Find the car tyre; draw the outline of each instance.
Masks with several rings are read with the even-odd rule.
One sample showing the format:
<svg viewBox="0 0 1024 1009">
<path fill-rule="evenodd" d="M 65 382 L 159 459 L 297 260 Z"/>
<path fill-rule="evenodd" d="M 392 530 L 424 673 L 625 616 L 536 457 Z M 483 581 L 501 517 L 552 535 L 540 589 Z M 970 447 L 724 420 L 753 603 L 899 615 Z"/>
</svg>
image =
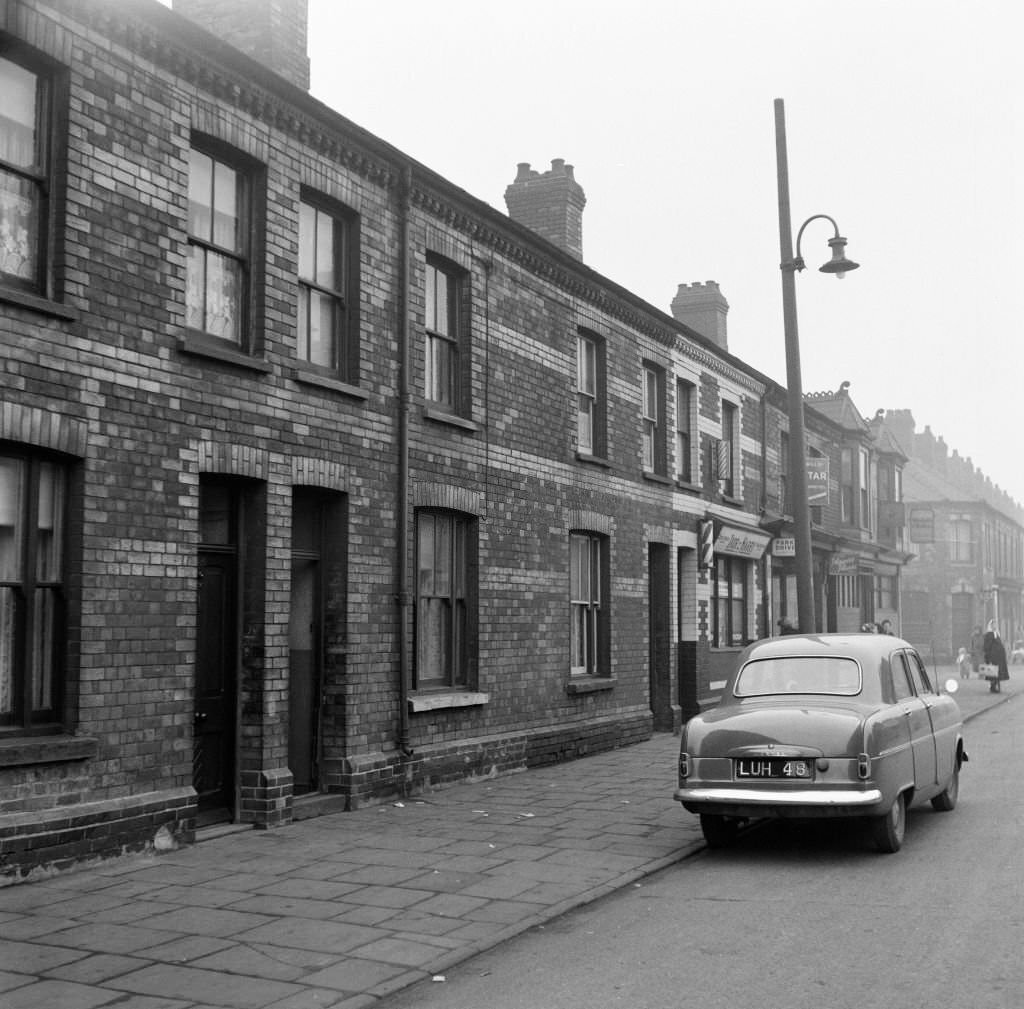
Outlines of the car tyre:
<svg viewBox="0 0 1024 1009">
<path fill-rule="evenodd" d="M 739 827 L 739 821 L 735 819 L 713 814 L 700 814 L 700 825 L 706 842 L 709 848 L 721 848 L 729 846 L 735 841 Z"/>
<path fill-rule="evenodd" d="M 931 799 L 931 805 L 935 810 L 945 812 L 953 810 L 956 806 L 958 798 L 959 785 L 960 764 L 958 760 L 955 764 L 953 773 L 944 791 Z"/>
<path fill-rule="evenodd" d="M 872 820 L 872 832 L 874 841 L 880 852 L 889 853 L 899 852 L 905 838 L 907 815 L 905 794 L 899 794 L 887 813 Z"/>
</svg>

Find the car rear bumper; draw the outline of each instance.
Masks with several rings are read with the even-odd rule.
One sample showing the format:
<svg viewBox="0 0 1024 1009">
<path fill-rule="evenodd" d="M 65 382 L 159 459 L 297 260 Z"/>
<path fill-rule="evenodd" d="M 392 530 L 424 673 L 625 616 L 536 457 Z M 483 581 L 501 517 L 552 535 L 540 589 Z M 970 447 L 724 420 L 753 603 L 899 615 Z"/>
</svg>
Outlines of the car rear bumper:
<svg viewBox="0 0 1024 1009">
<path fill-rule="evenodd" d="M 674 796 L 689 812 L 727 815 L 813 817 L 869 815 L 880 807 L 883 801 L 883 793 L 875 787 L 860 790 L 844 789 L 813 789 L 718 787 L 686 787 L 675 790 Z"/>
</svg>

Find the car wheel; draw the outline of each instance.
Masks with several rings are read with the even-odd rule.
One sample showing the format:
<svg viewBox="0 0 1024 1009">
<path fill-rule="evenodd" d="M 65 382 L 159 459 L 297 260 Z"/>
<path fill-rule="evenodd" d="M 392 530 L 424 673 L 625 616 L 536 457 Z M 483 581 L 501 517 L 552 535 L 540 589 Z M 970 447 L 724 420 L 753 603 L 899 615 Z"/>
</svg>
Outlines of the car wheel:
<svg viewBox="0 0 1024 1009">
<path fill-rule="evenodd" d="M 700 814 L 700 823 L 703 834 L 709 848 L 719 848 L 726 847 L 733 843 L 737 835 L 739 827 L 739 821 L 725 816 L 709 814 Z"/>
<path fill-rule="evenodd" d="M 958 799 L 960 764 L 956 761 L 952 775 L 944 791 L 931 799 L 931 806 L 938 811 L 950 811 L 954 809 Z"/>
<path fill-rule="evenodd" d="M 907 814 L 905 796 L 901 793 L 895 800 L 887 813 L 883 816 L 874 818 L 872 822 L 872 830 L 874 842 L 880 851 L 887 853 L 894 853 L 899 851 L 902 846 L 905 835 Z"/>
</svg>

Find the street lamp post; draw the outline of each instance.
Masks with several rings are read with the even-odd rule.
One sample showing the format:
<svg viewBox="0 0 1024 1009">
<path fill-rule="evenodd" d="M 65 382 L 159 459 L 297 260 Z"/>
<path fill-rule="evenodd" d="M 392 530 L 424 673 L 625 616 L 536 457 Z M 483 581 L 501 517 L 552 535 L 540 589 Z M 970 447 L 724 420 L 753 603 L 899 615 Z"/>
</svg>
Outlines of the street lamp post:
<svg viewBox="0 0 1024 1009">
<path fill-rule="evenodd" d="M 835 220 L 819 213 L 806 220 L 798 232 L 796 253 L 794 257 L 790 208 L 784 103 L 782 99 L 774 99 L 776 142 L 780 246 L 787 375 L 790 456 L 789 463 L 796 560 L 798 620 L 798 629 L 807 634 L 817 630 L 814 594 L 810 513 L 805 456 L 804 408 L 796 305 L 795 274 L 806 266 L 800 254 L 800 241 L 804 230 L 811 221 L 821 218 L 831 221 L 835 230 L 834 237 L 828 241 L 833 258 L 819 269 L 823 272 L 834 273 L 839 279 L 859 265 L 845 258 L 846 239 L 840 236 Z"/>
</svg>

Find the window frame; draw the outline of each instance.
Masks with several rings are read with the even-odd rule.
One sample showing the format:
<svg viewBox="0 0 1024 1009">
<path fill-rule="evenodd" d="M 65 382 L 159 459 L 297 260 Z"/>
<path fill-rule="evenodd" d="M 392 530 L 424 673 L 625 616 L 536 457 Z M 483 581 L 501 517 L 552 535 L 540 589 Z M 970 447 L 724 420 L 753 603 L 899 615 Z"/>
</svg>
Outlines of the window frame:
<svg viewBox="0 0 1024 1009">
<path fill-rule="evenodd" d="M 974 563 L 973 538 L 973 524 L 970 518 L 958 517 L 952 517 L 949 521 L 949 562 L 954 563 Z M 966 530 L 966 539 L 961 535 Z"/>
<path fill-rule="evenodd" d="M 477 588 L 476 521 L 472 515 L 443 508 L 418 508 L 415 514 L 415 556 L 416 582 L 414 616 L 414 648 L 415 660 L 413 689 L 420 692 L 475 689 L 477 676 L 475 606 Z M 440 591 L 436 584 L 439 574 L 436 531 L 442 522 L 448 531 L 446 556 L 448 583 L 448 591 Z M 432 617 L 427 612 L 431 600 L 441 601 L 440 639 L 428 637 Z M 427 560 L 423 539 L 427 532 L 427 519 L 434 534 L 430 556 L 435 559 L 429 571 L 435 582 L 427 587 L 424 580 Z M 441 642 L 441 656 L 435 672 L 428 649 L 430 642 Z"/>
<path fill-rule="evenodd" d="M 716 473 L 721 494 L 726 498 L 737 499 L 740 491 L 738 475 L 740 415 L 740 408 L 738 404 L 728 399 L 723 398 L 720 405 L 721 413 L 720 423 L 721 431 L 720 446 L 727 446 L 728 457 L 724 464 L 721 459 L 716 459 Z"/>
<path fill-rule="evenodd" d="M 571 530 L 569 536 L 569 667 L 571 678 L 610 676 L 608 595 L 609 575 L 609 540 L 605 535 L 584 530 Z"/>
<path fill-rule="evenodd" d="M 0 734 L 30 735 L 60 731 L 66 690 L 66 664 L 68 589 L 69 502 L 72 483 L 72 469 L 65 458 L 9 444 L 0 444 L 0 458 L 13 461 L 22 469 L 18 497 L 12 508 L 16 524 L 10 538 L 16 568 L 6 571 L 0 562 L 0 597 L 10 592 L 12 605 L 6 615 L 0 603 L 0 651 L 6 652 L 10 663 L 10 711 L 0 711 Z M 50 574 L 40 571 L 42 556 L 39 551 L 43 528 L 39 522 L 39 510 L 45 503 L 42 474 L 48 466 L 52 481 L 49 491 L 55 543 L 49 553 Z M 35 706 L 40 659 L 46 662 L 45 678 L 48 703 L 44 706 Z M 51 629 L 48 640 L 42 640 L 41 629 L 47 621 Z M 42 602 L 40 592 L 47 593 L 49 603 Z"/>
<path fill-rule="evenodd" d="M 193 134 L 190 142 L 188 170 L 187 269 L 185 299 L 185 329 L 200 340 L 213 342 L 242 354 L 253 354 L 256 346 L 255 329 L 254 293 L 257 287 L 256 202 L 258 175 L 256 164 L 241 152 L 211 137 Z M 191 196 L 193 181 L 193 152 L 212 161 L 211 187 L 215 186 L 215 178 L 218 164 L 235 175 L 235 226 L 238 232 L 235 249 L 215 242 L 213 236 L 216 207 L 212 202 L 208 209 L 210 214 L 210 237 L 202 237 L 193 233 L 193 201 Z M 208 266 L 211 255 L 233 262 L 238 268 L 237 322 L 235 335 L 227 336 L 206 328 L 208 299 L 210 295 Z M 192 259 L 193 248 L 203 252 L 203 326 L 191 325 Z"/>
<path fill-rule="evenodd" d="M 463 268 L 439 255 L 427 253 L 424 277 L 424 371 L 423 390 L 425 400 L 434 407 L 456 416 L 465 416 L 469 398 L 465 395 L 463 374 L 467 333 L 463 300 L 466 293 L 467 273 Z M 444 330 L 438 328 L 437 276 L 444 279 L 447 308 Z M 444 351 L 447 373 L 438 367 L 440 351 Z"/>
<path fill-rule="evenodd" d="M 641 400 L 642 434 L 642 447 L 641 454 L 643 471 L 647 474 L 667 476 L 667 441 L 665 369 L 651 361 L 644 361 L 642 365 Z"/>
<path fill-rule="evenodd" d="M 300 194 L 298 228 L 298 255 L 296 268 L 297 312 L 295 352 L 301 366 L 327 374 L 343 382 L 358 383 L 359 348 L 358 343 L 359 221 L 357 213 L 337 202 L 304 187 Z M 316 277 L 303 277 L 303 208 L 308 208 L 314 212 L 317 227 L 321 216 L 330 220 L 333 230 L 332 250 L 334 258 L 333 287 L 323 283 Z M 312 319 L 310 308 L 314 294 L 326 299 L 334 309 L 329 364 L 324 364 L 313 360 L 309 350 L 309 329 Z M 314 275 L 319 247 L 316 230 L 313 239 Z M 307 330 L 304 340 L 303 327 Z M 307 349 L 303 352 L 304 341 Z"/>
<path fill-rule="evenodd" d="M 0 34 L 0 58 L 32 75 L 36 81 L 33 138 L 33 163 L 28 166 L 0 158 L 0 176 L 6 175 L 31 187 L 38 201 L 31 213 L 35 220 L 35 235 L 34 263 L 27 277 L 14 272 L 0 271 L 0 291 L 6 291 L 15 300 L 20 296 L 48 299 L 54 296 L 53 263 L 53 250 L 55 235 L 54 215 L 58 182 L 55 168 L 58 149 L 62 149 L 62 122 L 58 121 L 58 95 L 63 95 L 65 75 L 51 60 L 21 44 Z"/>
<path fill-rule="evenodd" d="M 694 481 L 694 416 L 696 389 L 695 383 L 685 378 L 677 377 L 676 382 L 675 456 L 675 476 L 677 483 L 692 485 Z"/>
<path fill-rule="evenodd" d="M 576 432 L 577 438 L 576 451 L 582 456 L 603 459 L 607 453 L 607 416 L 605 378 L 605 365 L 606 345 L 604 340 L 591 330 L 581 328 L 577 330 L 576 351 Z M 590 422 L 590 443 L 585 442 L 583 435 L 584 417 Z M 587 361 L 592 362 L 592 375 L 585 375 Z M 592 390 L 586 387 L 592 380 Z M 585 348 L 590 348 L 589 355 Z"/>
<path fill-rule="evenodd" d="M 750 625 L 747 602 L 750 598 L 750 561 L 744 558 L 721 553 L 715 557 L 712 569 L 710 603 L 710 624 L 712 635 L 711 646 L 718 648 L 741 648 L 750 641 Z M 741 589 L 740 593 L 735 592 L 738 585 Z"/>
</svg>

